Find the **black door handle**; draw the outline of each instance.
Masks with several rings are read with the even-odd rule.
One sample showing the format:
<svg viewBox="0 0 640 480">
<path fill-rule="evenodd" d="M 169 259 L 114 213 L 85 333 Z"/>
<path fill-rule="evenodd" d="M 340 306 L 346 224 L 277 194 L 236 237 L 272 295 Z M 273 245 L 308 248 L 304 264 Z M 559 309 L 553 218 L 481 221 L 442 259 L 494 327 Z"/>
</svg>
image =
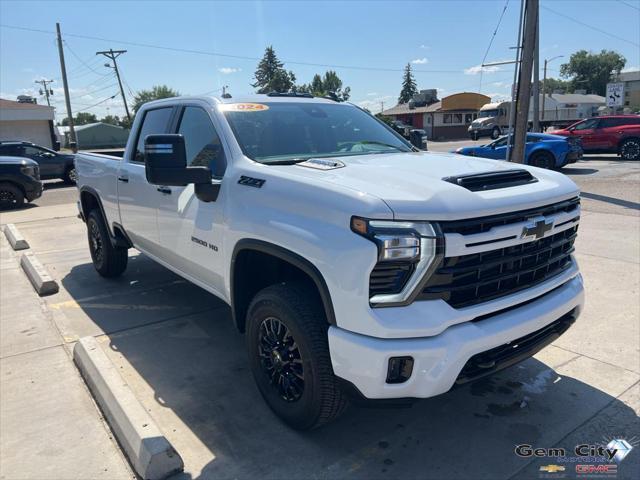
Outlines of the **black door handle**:
<svg viewBox="0 0 640 480">
<path fill-rule="evenodd" d="M 118 181 L 126 183 L 130 182 L 129 181 L 128 177 L 126 177 L 120 176 L 119 178 L 118 176 Z"/>
<path fill-rule="evenodd" d="M 172 192 L 172 190 L 170 188 L 166 187 L 158 187 L 157 190 L 158 191 L 164 194 L 171 194 Z"/>
</svg>

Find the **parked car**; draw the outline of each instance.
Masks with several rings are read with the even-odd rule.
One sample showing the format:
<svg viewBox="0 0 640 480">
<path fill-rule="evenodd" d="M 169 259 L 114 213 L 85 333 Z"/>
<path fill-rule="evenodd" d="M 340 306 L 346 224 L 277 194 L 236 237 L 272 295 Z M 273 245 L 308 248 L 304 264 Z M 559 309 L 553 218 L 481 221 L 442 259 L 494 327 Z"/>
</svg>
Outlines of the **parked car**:
<svg viewBox="0 0 640 480">
<path fill-rule="evenodd" d="M 133 247 L 228 303 L 237 329 L 246 335 L 249 365 L 262 397 L 276 414 L 295 429 L 311 429 L 332 420 L 344 410 L 350 398 L 380 400 L 433 397 L 524 360 L 563 334 L 575 321 L 583 307 L 583 282 L 572 253 L 580 218 L 579 190 L 569 177 L 556 172 L 478 158 L 460 159 L 452 154 L 421 152 L 380 121 L 355 105 L 293 94 L 256 95 L 244 98 L 179 97 L 145 103 L 137 113 L 123 158 L 79 152 L 77 159 L 80 215 L 86 221 L 89 250 L 97 273 L 105 277 L 115 277 L 126 271 L 129 249 Z"/>
<path fill-rule="evenodd" d="M 41 196 L 42 192 L 42 185 L 39 174 L 39 166 L 35 161 L 25 158 L 5 156 L 0 156 L 0 209 L 18 208 L 22 206 L 25 200 L 29 202 Z"/>
<path fill-rule="evenodd" d="M 585 153 L 615 153 L 625 160 L 640 160 L 640 115 L 611 115 L 583 120 L 572 125 L 565 129 L 553 131 L 553 134 L 574 138 L 579 138 L 582 142 L 582 147 Z"/>
<path fill-rule="evenodd" d="M 526 164 L 549 169 L 558 169 L 570 163 L 575 163 L 582 155 L 582 150 L 579 139 L 563 137 L 550 134 L 536 133 L 528 133 L 525 149 L 525 158 Z M 459 148 L 453 152 L 463 155 L 502 160 L 506 160 L 508 135 L 486 145 L 465 147 Z"/>
<path fill-rule="evenodd" d="M 0 141 L 0 155 L 29 158 L 37 162 L 40 167 L 40 171 L 41 179 L 52 179 L 59 178 L 70 184 L 76 184 L 76 172 L 74 164 L 74 155 L 56 152 L 52 150 L 35 144 L 30 142 L 18 141 Z"/>
</svg>

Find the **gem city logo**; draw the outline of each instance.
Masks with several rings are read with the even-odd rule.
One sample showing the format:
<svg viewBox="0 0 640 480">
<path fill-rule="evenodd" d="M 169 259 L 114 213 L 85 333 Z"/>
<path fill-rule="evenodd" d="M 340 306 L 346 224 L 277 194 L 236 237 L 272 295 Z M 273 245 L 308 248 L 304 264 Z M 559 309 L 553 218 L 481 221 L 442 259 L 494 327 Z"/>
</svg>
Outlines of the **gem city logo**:
<svg viewBox="0 0 640 480">
<path fill-rule="evenodd" d="M 587 443 L 576 445 L 572 453 L 563 448 L 536 448 L 529 444 L 520 444 L 515 447 L 515 454 L 523 458 L 541 458 L 552 459 L 554 463 L 539 466 L 539 478 L 563 478 L 574 471 L 576 477 L 581 478 L 597 477 L 602 478 L 614 478 L 618 472 L 619 465 L 636 446 L 640 445 L 640 440 L 636 437 L 627 439 L 610 437 L 604 439 L 602 443 L 596 444 Z"/>
</svg>

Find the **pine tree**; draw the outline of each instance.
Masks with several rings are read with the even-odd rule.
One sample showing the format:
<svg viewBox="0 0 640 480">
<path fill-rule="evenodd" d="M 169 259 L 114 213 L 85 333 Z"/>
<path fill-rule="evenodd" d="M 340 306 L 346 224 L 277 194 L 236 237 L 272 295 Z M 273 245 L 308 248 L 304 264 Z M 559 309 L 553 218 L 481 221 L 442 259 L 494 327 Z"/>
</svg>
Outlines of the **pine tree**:
<svg viewBox="0 0 640 480">
<path fill-rule="evenodd" d="M 405 68 L 403 76 L 402 90 L 398 99 L 398 103 L 401 104 L 407 103 L 412 97 L 418 93 L 417 86 L 411 70 L 411 65 L 412 64 L 408 63 Z"/>
<path fill-rule="evenodd" d="M 266 48 L 264 56 L 258 65 L 254 75 L 256 81 L 251 86 L 257 89 L 257 93 L 268 93 L 273 91 L 280 92 L 287 92 L 294 88 L 296 78 L 292 71 L 286 71 L 283 67 L 283 63 L 279 61 L 272 46 Z"/>
</svg>

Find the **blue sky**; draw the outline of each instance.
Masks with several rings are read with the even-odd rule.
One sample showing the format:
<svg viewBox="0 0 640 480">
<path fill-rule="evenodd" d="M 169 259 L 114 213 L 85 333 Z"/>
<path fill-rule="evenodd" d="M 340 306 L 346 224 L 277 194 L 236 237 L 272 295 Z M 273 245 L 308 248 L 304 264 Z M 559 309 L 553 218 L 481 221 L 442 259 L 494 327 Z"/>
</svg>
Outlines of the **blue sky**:
<svg viewBox="0 0 640 480">
<path fill-rule="evenodd" d="M 185 94 L 213 93 L 226 84 L 232 94 L 251 93 L 253 73 L 266 45 L 273 45 L 280 59 L 297 75 L 298 83 L 309 82 L 314 74 L 332 67 L 302 65 L 306 63 L 332 65 L 352 92 L 351 100 L 376 111 L 396 104 L 404 65 L 412 61 L 419 89 L 438 88 L 441 96 L 462 91 L 479 91 L 495 98 L 509 94 L 512 77 L 512 66 L 495 67 L 483 73 L 481 87 L 479 67 L 506 0 L 447 1 L 247 2 L 110 1 L 40 2 L 0 0 L 0 24 L 54 32 L 56 20 L 62 25 L 73 110 L 87 109 L 100 117 L 108 113 L 122 115 L 124 111 L 119 95 L 95 107 L 91 106 L 119 92 L 115 80 L 95 52 L 109 48 L 129 50 L 118 61 L 126 83 L 127 95 L 155 84 L 167 84 Z M 613 49 L 627 57 L 627 69 L 640 68 L 640 0 L 541 1 L 540 58 L 565 55 L 550 64 L 549 76 L 558 76 L 559 65 L 577 50 Z M 12 99 L 20 93 L 35 94 L 34 80 L 44 77 L 56 79 L 54 101 L 59 119 L 65 115 L 57 50 L 54 34 L 4 28 L 0 28 L 0 97 Z M 510 0 L 486 61 L 496 61 L 514 58 L 510 47 L 516 43 L 520 0 Z M 229 55 L 196 54 L 132 44 L 141 44 Z M 98 37 L 105 40 L 83 38 L 71 35 Z M 599 32 L 580 23 L 584 23 L 608 33 Z"/>
</svg>

